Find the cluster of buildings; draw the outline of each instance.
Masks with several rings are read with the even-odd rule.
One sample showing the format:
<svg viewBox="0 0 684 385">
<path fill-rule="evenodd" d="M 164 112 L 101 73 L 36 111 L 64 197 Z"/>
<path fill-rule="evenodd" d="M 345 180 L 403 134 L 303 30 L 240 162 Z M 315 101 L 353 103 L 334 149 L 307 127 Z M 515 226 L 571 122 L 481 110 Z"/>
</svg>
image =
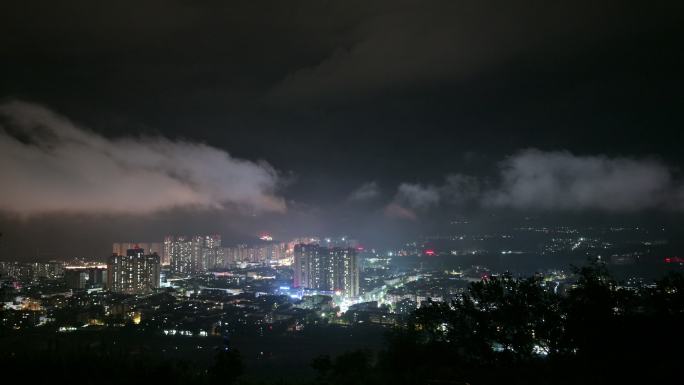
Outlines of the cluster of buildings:
<svg viewBox="0 0 684 385">
<path fill-rule="evenodd" d="M 220 235 L 203 235 L 183 236 L 166 236 L 163 242 L 118 242 L 113 244 L 112 251 L 113 255 L 125 256 L 128 249 L 141 248 L 152 254 L 159 254 L 162 266 L 169 266 L 172 274 L 184 276 L 194 275 L 214 270 L 228 269 L 248 265 L 265 265 L 270 264 L 291 265 L 294 245 L 298 243 L 313 241 L 309 238 L 295 239 L 289 242 L 276 242 L 268 235 L 262 235 L 259 242 L 254 245 L 240 244 L 226 248 L 222 244 Z"/>
<path fill-rule="evenodd" d="M 282 261 L 292 258 L 292 249 L 297 240 L 290 242 L 273 242 L 271 237 L 267 235 L 260 237 L 261 242 L 255 245 L 240 244 L 232 247 L 223 247 L 221 240 L 221 235 L 214 235 L 174 236 L 166 236 L 163 242 L 121 242 L 113 243 L 112 250 L 113 255 L 126 255 L 127 250 L 135 248 L 142 248 L 151 254 L 155 253 L 159 255 L 162 266 L 170 266 L 172 272 L 181 275 L 190 275 L 218 269 L 226 269 L 235 267 L 241 264 L 266 264 L 272 261 Z"/>
<path fill-rule="evenodd" d="M 33 262 L 29 263 L 17 262 L 10 262 L 0 261 L 0 276 L 14 277 L 24 282 L 36 281 L 42 278 L 53 279 L 59 278 L 63 276 L 65 266 L 64 262 L 55 261 L 45 262 Z"/>
<path fill-rule="evenodd" d="M 255 246 L 238 245 L 234 247 L 222 247 L 220 235 L 197 235 L 192 237 L 180 236 L 168 236 L 161 242 L 117 242 L 112 245 L 112 253 L 104 263 L 79 261 L 73 263 L 57 262 L 34 263 L 4 262 L 0 265 L 0 274 L 6 277 L 13 277 L 19 282 L 37 284 L 41 278 L 58 279 L 66 290 L 107 290 L 115 293 L 130 294 L 149 294 L 160 288 L 164 282 L 199 278 L 209 272 L 234 275 L 247 268 L 280 267 L 289 272 L 294 288 L 350 298 L 360 296 L 359 275 L 360 265 L 354 241 L 310 238 L 295 239 L 289 242 L 273 242 L 272 238 L 264 236 Z"/>
</svg>

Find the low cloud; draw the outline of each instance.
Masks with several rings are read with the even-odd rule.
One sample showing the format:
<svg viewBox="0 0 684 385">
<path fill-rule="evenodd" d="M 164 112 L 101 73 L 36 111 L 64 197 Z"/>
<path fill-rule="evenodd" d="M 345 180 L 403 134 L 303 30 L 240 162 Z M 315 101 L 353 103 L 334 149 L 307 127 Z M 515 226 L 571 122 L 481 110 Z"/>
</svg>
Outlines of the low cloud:
<svg viewBox="0 0 684 385">
<path fill-rule="evenodd" d="M 402 183 L 398 188 L 395 198 L 386 208 L 386 213 L 391 212 L 393 217 L 415 219 L 418 212 L 442 205 L 457 206 L 472 206 L 492 208 L 509 208 L 523 210 L 574 211 L 588 210 L 627 213 L 651 209 L 668 210 L 684 210 L 684 184 L 677 180 L 672 169 L 658 160 L 621 157 L 609 157 L 604 155 L 580 156 L 564 151 L 547 152 L 531 149 L 512 155 L 499 164 L 498 173 L 492 179 L 458 174 L 447 175 L 443 184 L 438 186 Z M 399 215 L 398 207 L 408 211 L 413 215 Z"/>
<path fill-rule="evenodd" d="M 399 186 L 393 201 L 385 207 L 385 215 L 389 217 L 415 220 L 417 217 L 416 211 L 425 211 L 439 204 L 440 200 L 440 193 L 437 187 L 430 185 L 424 186 L 420 184 L 410 183 L 402 183 Z"/>
<path fill-rule="evenodd" d="M 655 160 L 646 159 L 614 158 L 603 156 L 577 156 L 567 152 L 544 152 L 536 150 L 527 150 L 510 157 L 501 164 L 500 185 L 496 190 L 487 192 L 483 199 L 484 205 L 522 209 L 567 210 L 600 210 L 620 212 L 627 212 L 655 208 L 669 207 L 676 203 L 676 198 L 673 194 L 676 189 L 672 174 L 667 166 Z"/>
<path fill-rule="evenodd" d="M 393 202 L 384 207 L 384 215 L 390 218 L 402 219 L 415 220 L 417 219 L 417 215 L 415 211 L 402 206 L 395 202 Z"/>
<path fill-rule="evenodd" d="M 380 193 L 378 185 L 376 182 L 368 182 L 363 184 L 358 188 L 351 193 L 349 197 L 349 201 L 366 201 L 371 200 L 379 196 Z"/>
<path fill-rule="evenodd" d="M 460 174 L 454 174 L 446 176 L 444 185 L 439 188 L 439 192 L 442 200 L 450 204 L 460 206 L 470 204 L 479 197 L 482 192 L 483 184 L 478 178 L 471 176 Z"/>
<path fill-rule="evenodd" d="M 123 137 L 110 139 L 77 126 L 66 119 L 41 106 L 20 102 L 10 102 L 0 106 L 0 181 L 0 211 L 26 216 L 56 212 L 98 214 L 145 214 L 178 207 L 209 208 L 237 207 L 255 211 L 282 212 L 286 210 L 285 202 L 274 193 L 279 183 L 276 171 L 267 164 L 233 158 L 227 152 L 204 144 L 171 140 L 161 137 Z"/>
<path fill-rule="evenodd" d="M 396 202 L 408 207 L 415 209 L 426 209 L 434 206 L 438 204 L 440 200 L 440 195 L 438 189 L 432 185 L 424 186 L 419 184 L 403 183 L 399 185 L 397 194 L 395 198 Z"/>
</svg>

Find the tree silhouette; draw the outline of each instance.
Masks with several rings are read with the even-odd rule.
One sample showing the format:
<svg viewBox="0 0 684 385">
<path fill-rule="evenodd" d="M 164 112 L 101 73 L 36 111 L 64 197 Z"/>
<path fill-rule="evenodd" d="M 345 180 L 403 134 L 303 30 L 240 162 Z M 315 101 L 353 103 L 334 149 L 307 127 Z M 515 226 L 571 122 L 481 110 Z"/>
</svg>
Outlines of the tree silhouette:
<svg viewBox="0 0 684 385">
<path fill-rule="evenodd" d="M 238 351 L 234 349 L 225 350 L 221 348 L 216 355 L 214 364 L 208 369 L 208 379 L 211 384 L 217 384 L 227 385 L 236 383 L 237 378 L 243 373 L 243 368 L 242 359 Z"/>
</svg>

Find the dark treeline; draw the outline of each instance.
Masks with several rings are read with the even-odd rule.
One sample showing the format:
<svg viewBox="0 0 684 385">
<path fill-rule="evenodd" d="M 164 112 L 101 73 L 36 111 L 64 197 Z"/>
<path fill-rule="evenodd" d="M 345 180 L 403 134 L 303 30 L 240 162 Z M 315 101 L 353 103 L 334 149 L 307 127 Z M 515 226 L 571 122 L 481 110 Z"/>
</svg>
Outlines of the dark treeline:
<svg viewBox="0 0 684 385">
<path fill-rule="evenodd" d="M 600 263 L 577 269 L 578 280 L 576 285 L 563 296 L 548 290 L 539 278 L 518 279 L 505 275 L 474 283 L 460 299 L 451 303 L 433 303 L 416 310 L 406 328 L 394 330 L 389 337 L 387 347 L 375 357 L 363 352 L 355 352 L 333 359 L 321 357 L 313 364 L 319 374 L 318 384 L 352 384 L 357 383 L 402 384 L 625 384 L 637 383 L 648 384 L 681 383 L 682 376 L 680 366 L 684 339 L 681 330 L 684 325 L 684 276 L 677 274 L 668 275 L 654 285 L 635 290 L 621 289 Z"/>
<path fill-rule="evenodd" d="M 388 333 L 386 346 L 380 351 L 354 351 L 334 357 L 320 356 L 310 363 L 317 376 L 308 382 L 312 385 L 395 384 L 628 384 L 636 383 L 651 384 L 681 383 L 681 351 L 684 344 L 681 329 L 684 325 L 684 275 L 673 274 L 640 289 L 622 289 L 608 274 L 601 264 L 593 264 L 576 270 L 578 282 L 564 294 L 556 294 L 538 278 L 517 279 L 509 275 L 496 276 L 471 285 L 466 293 L 451 303 L 430 303 L 414 312 L 405 325 Z M 242 377 L 243 367 L 239 354 L 234 351 L 220 351 L 215 354 L 215 362 L 203 369 L 181 362 L 94 351 L 52 351 L 33 354 L 15 354 L 6 349 L 0 352 L 0 362 L 4 370 L 45 381 L 77 378 L 83 383 L 251 384 L 249 373 Z"/>
</svg>

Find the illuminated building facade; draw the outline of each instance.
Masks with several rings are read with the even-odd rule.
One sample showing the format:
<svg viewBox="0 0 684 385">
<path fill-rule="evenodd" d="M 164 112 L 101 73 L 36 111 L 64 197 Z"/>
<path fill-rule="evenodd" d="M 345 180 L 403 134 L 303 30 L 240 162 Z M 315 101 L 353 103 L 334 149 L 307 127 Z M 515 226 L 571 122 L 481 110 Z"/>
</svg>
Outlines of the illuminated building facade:
<svg viewBox="0 0 684 385">
<path fill-rule="evenodd" d="M 331 266 L 330 285 L 335 290 L 341 290 L 346 296 L 355 297 L 359 295 L 359 268 L 357 252 L 355 248 L 333 248 L 328 250 L 329 256 L 329 262 Z"/>
<path fill-rule="evenodd" d="M 156 253 L 160 256 L 162 265 L 168 264 L 168 256 L 166 253 L 165 242 L 164 244 L 157 242 L 118 242 L 112 244 L 112 253 L 121 256 L 126 256 L 127 250 L 135 248 L 141 248 L 145 250 L 150 254 Z"/>
<path fill-rule="evenodd" d="M 198 271 L 205 271 L 217 268 L 222 265 L 223 255 L 223 251 L 221 247 L 221 239 L 220 235 L 207 235 L 202 237 L 199 262 L 200 263 Z"/>
<path fill-rule="evenodd" d="M 175 237 L 169 236 L 165 238 L 164 249 L 170 256 L 171 271 L 176 274 L 183 275 L 189 275 L 200 274 L 221 265 L 224 259 L 220 235 L 207 235 L 205 236 L 197 235 L 189 238 L 183 236 Z"/>
<path fill-rule="evenodd" d="M 51 261 L 46 263 L 44 262 L 37 262 L 32 264 L 33 267 L 34 279 L 42 278 L 55 279 L 64 275 L 64 262 Z"/>
<path fill-rule="evenodd" d="M 113 255 L 108 259 L 107 278 L 108 289 L 115 292 L 120 292 L 132 294 L 138 294 L 147 293 L 160 287 L 160 258 L 158 254 L 145 254 L 143 248 L 135 248 L 127 250 L 126 256 L 117 255 Z"/>
<path fill-rule="evenodd" d="M 357 252 L 352 248 L 332 248 L 322 247 L 316 244 L 299 244 L 294 247 L 294 286 L 320 290 L 341 291 L 344 296 L 354 297 L 359 295 L 359 268 Z"/>
<path fill-rule="evenodd" d="M 171 271 L 176 274 L 186 275 L 190 274 L 191 266 L 191 242 L 181 235 L 180 237 L 166 237 L 164 249 L 167 249 L 170 257 Z"/>
</svg>

